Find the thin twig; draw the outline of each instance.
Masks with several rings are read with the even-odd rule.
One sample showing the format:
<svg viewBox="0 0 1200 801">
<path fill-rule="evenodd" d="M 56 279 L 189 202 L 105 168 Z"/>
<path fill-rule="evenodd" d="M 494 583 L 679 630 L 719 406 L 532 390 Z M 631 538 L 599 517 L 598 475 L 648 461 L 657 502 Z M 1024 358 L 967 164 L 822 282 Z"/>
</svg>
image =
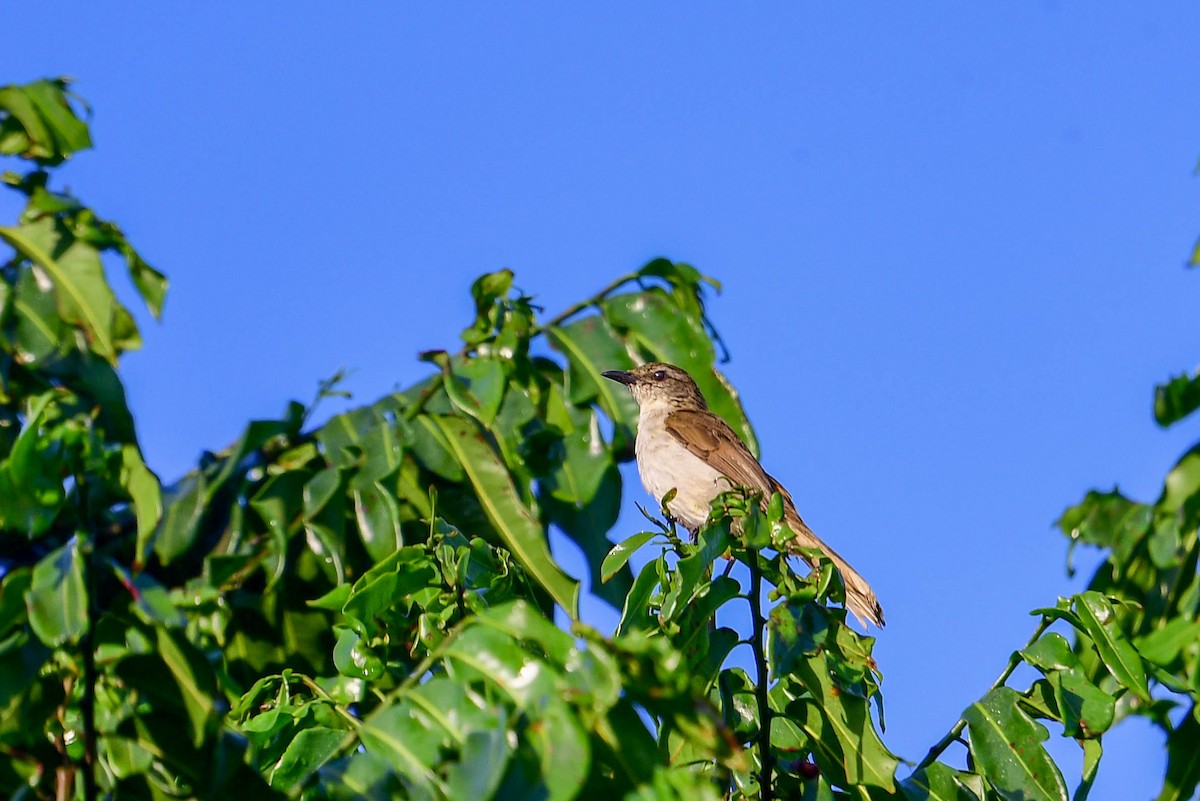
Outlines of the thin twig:
<svg viewBox="0 0 1200 801">
<path fill-rule="evenodd" d="M 548 328 L 557 326 L 576 314 L 598 304 L 622 286 L 639 278 L 636 272 L 627 274 L 616 279 L 591 297 L 569 307 L 558 315 L 534 328 L 531 335 L 541 332 Z"/>
<path fill-rule="evenodd" d="M 1010 656 L 1005 669 L 989 688 L 988 693 L 1003 685 L 1023 660 L 1020 651 L 1032 646 L 1053 621 L 1051 617 L 1043 615 L 1036 629 L 1023 649 L 1013 652 Z M 948 733 L 932 747 L 926 756 L 917 766 L 914 772 L 922 769 L 933 763 L 943 751 L 956 741 L 962 742 L 961 734 L 966 724 L 961 716 Z"/>
</svg>

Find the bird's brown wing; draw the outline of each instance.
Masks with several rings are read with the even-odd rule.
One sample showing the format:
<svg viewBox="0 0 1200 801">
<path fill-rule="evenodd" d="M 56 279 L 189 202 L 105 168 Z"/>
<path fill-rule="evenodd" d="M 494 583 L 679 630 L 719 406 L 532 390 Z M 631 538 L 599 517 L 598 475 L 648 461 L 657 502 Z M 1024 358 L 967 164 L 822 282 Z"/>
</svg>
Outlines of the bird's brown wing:
<svg viewBox="0 0 1200 801">
<path fill-rule="evenodd" d="M 883 612 L 867 581 L 835 551 L 822 541 L 801 519 L 787 490 L 764 470 L 741 440 L 723 420 L 710 412 L 699 410 L 676 410 L 667 415 L 666 428 L 677 441 L 726 477 L 734 484 L 762 491 L 765 503 L 773 492 L 779 492 L 784 501 L 787 521 L 794 534 L 796 546 L 820 549 L 833 561 L 841 573 L 846 590 L 846 606 L 863 622 L 869 621 L 880 627 L 884 624 Z M 815 559 L 804 555 L 804 560 L 815 566 Z"/>
<path fill-rule="evenodd" d="M 695 409 L 682 409 L 670 412 L 666 417 L 665 426 L 668 432 L 681 444 L 731 481 L 733 485 L 738 485 L 765 492 L 770 492 L 772 481 L 741 440 L 723 419 L 708 411 Z"/>
</svg>

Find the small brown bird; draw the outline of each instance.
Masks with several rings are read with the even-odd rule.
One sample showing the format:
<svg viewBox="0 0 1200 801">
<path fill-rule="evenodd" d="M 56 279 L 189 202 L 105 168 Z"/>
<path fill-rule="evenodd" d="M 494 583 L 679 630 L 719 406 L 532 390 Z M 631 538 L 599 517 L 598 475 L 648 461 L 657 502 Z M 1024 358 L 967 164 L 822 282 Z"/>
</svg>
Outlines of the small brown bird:
<svg viewBox="0 0 1200 801">
<path fill-rule="evenodd" d="M 693 379 L 682 369 L 671 364 L 649 363 L 630 371 L 606 371 L 603 376 L 628 386 L 640 409 L 635 448 L 640 475 L 648 492 L 659 500 L 671 489 L 677 490 L 666 511 L 694 532 L 706 521 L 712 499 L 737 484 L 763 493 L 765 504 L 776 491 L 783 497 L 786 522 L 795 534 L 796 547 L 818 548 L 839 568 L 846 590 L 846 606 L 865 627 L 867 622 L 883 627 L 883 610 L 867 582 L 838 554 L 818 538 L 801 519 L 787 490 L 767 473 L 725 421 L 708 410 L 705 399 Z M 802 556 L 811 565 L 816 561 Z"/>
</svg>

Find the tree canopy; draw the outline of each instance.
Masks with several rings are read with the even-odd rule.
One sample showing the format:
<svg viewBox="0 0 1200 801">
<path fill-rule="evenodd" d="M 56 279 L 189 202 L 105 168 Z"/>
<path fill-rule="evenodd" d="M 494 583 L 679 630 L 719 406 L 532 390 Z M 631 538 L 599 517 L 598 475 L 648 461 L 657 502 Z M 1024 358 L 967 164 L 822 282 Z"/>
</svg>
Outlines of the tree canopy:
<svg viewBox="0 0 1200 801">
<path fill-rule="evenodd" d="M 1148 719 L 1165 734 L 1168 758 L 1160 800 L 1192 798 L 1200 778 L 1200 586 L 1196 573 L 1200 511 L 1200 444 L 1183 454 L 1152 503 L 1094 490 L 1064 512 L 1058 524 L 1070 544 L 1100 547 L 1106 556 L 1085 591 L 1033 610 L 1032 635 L 918 765 L 905 764 L 887 748 L 874 639 L 847 627 L 841 580 L 832 563 L 800 576 L 780 545 L 789 537 L 780 501 L 734 488 L 716 501 L 708 523 L 693 537 L 650 508 L 642 531 L 612 533 L 623 497 L 619 464 L 632 458 L 637 408 L 602 372 L 652 360 L 679 364 L 697 379 L 711 406 L 754 448 L 754 433 L 735 392 L 716 367 L 723 346 L 705 311 L 715 280 L 682 263 L 658 258 L 549 318 L 504 270 L 483 275 L 469 287 L 474 311 L 455 347 L 422 353 L 427 379 L 314 425 L 314 407 L 338 390 L 338 375 L 322 383 L 312 403 L 290 402 L 277 419 L 250 421 L 238 441 L 209 453 L 188 473 L 165 484 L 144 461 L 118 371 L 120 357 L 142 343 L 137 325 L 108 282 L 106 267 L 122 264 L 150 314 L 160 316 L 169 284 L 113 224 L 51 182 L 54 168 L 91 144 L 87 127 L 64 80 L 0 87 L 0 152 L 14 164 L 2 181 L 26 200 L 20 219 L 0 227 L 0 326 L 0 754 L 0 789 L 13 798 L 532 798 L 1087 799 L 1108 732 L 1130 715 Z M 548 545 L 551 526 L 573 538 L 587 558 L 591 591 L 622 611 L 614 633 L 578 622 L 580 581 L 560 568 Z M 1173 425 L 1200 407 L 1200 377 L 1185 374 L 1157 388 L 1153 410 L 1161 426 Z M 1082 775 L 1058 766 L 1043 745 L 1052 732 L 1079 744 Z M 1021 663 L 1037 671 L 1029 687 L 1010 684 Z"/>
</svg>

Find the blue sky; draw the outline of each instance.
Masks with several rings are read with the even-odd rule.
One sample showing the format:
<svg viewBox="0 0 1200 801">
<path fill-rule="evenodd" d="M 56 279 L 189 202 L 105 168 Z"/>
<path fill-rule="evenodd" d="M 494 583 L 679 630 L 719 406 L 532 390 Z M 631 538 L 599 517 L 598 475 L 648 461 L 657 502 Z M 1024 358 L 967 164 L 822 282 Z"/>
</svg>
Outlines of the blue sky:
<svg viewBox="0 0 1200 801">
<path fill-rule="evenodd" d="M 885 676 L 889 746 L 915 761 L 987 687 L 1035 626 L 1027 611 L 1082 588 L 1063 573 L 1064 541 L 1049 524 L 1093 485 L 1153 498 L 1169 465 L 1200 433 L 1196 422 L 1162 433 L 1149 415 L 1152 384 L 1197 364 L 1194 310 L 1200 279 L 1182 268 L 1200 227 L 1198 83 L 1200 7 L 1184 2 L 1098 7 L 1063 2 L 974 4 L 549 4 L 378 6 L 309 3 L 206 6 L 138 2 L 63 10 L 54 16 L 7 14 L 0 83 L 68 73 L 93 107 L 96 148 L 62 171 L 72 190 L 124 227 L 132 240 L 174 282 L 162 325 L 146 325 L 146 347 L 123 366 L 150 465 L 168 479 L 188 469 L 202 449 L 226 445 L 249 418 L 275 415 L 341 366 L 354 369 L 349 387 L 363 403 L 426 374 L 415 353 L 452 344 L 471 314 L 467 288 L 476 274 L 504 267 L 552 313 L 656 255 L 689 261 L 725 284 L 709 308 L 734 357 L 726 367 L 758 429 L 766 466 L 790 488 L 807 521 L 874 583 L 889 616 L 875 652 Z M 1148 797 L 1161 776 L 1162 740 L 1131 722 L 1110 737 L 1093 800 Z M 631 472 L 627 504 L 646 499 Z M 1064 740 L 1069 774 L 1079 762 Z"/>
</svg>

